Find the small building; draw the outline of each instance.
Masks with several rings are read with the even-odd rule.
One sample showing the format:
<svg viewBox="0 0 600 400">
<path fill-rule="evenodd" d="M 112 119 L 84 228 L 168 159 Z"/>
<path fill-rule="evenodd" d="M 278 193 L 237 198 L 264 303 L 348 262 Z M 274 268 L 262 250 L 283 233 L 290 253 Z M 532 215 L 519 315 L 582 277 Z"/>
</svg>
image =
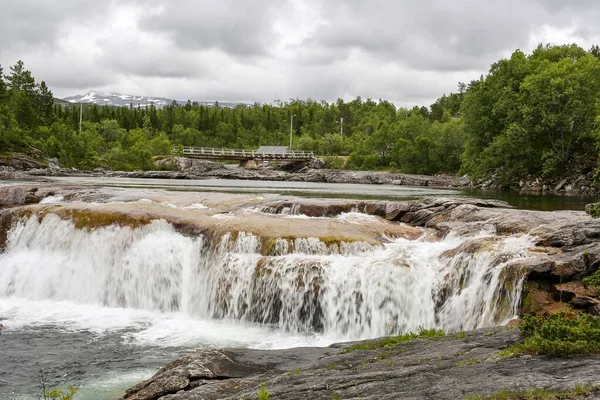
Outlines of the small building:
<svg viewBox="0 0 600 400">
<path fill-rule="evenodd" d="M 256 149 L 256 153 L 260 154 L 265 153 L 263 154 L 274 155 L 283 155 L 287 153 L 288 153 L 288 147 L 286 146 L 261 146 L 257 151 Z"/>
</svg>

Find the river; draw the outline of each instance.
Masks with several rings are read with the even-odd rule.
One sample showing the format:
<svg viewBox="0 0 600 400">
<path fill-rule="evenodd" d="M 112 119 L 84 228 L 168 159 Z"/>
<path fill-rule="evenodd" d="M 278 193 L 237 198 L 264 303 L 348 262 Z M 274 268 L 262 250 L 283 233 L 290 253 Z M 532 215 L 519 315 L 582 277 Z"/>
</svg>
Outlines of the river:
<svg viewBox="0 0 600 400">
<path fill-rule="evenodd" d="M 236 346 L 266 349 L 326 345 L 340 341 L 361 339 L 432 327 L 455 331 L 499 324 L 513 317 L 519 300 L 520 282 L 514 282 L 508 293 L 500 278 L 501 268 L 492 265 L 496 252 L 510 258 L 523 257 L 532 240 L 526 236 L 499 240 L 489 251 L 476 255 L 459 254 L 450 258 L 445 254 L 473 237 L 490 237 L 486 227 L 468 236 L 450 235 L 443 240 L 395 238 L 381 245 L 340 246 L 334 253 L 320 241 L 307 239 L 277 243 L 283 249 L 274 256 L 261 256 L 259 238 L 249 235 L 212 239 L 182 235 L 166 222 L 157 221 L 140 228 L 109 226 L 90 231 L 76 229 L 73 223 L 51 216 L 40 222 L 34 217 L 13 226 L 5 252 L 0 254 L 0 320 L 6 327 L 0 338 L 0 398 L 33 399 L 39 395 L 38 377 L 43 370 L 51 384 L 75 384 L 81 387 L 76 399 L 113 399 L 123 395 L 124 389 L 146 378 L 171 359 L 201 348 Z M 52 178 L 53 185 L 110 186 L 148 192 L 160 189 L 193 193 L 204 192 L 266 194 L 289 197 L 401 200 L 432 196 L 499 197 L 518 207 L 536 209 L 581 209 L 589 199 L 577 198 L 509 195 L 448 189 L 414 188 L 399 186 L 208 180 L 192 181 L 110 178 Z M 374 217 L 350 213 L 331 219 L 344 224 L 370 224 Z M 281 215 L 283 223 L 293 224 L 300 216 Z M 0 186 L 15 185 L 19 182 L 5 181 Z M 506 300 L 498 300 L 501 291 Z M 258 211 L 245 208 L 244 213 Z"/>
</svg>

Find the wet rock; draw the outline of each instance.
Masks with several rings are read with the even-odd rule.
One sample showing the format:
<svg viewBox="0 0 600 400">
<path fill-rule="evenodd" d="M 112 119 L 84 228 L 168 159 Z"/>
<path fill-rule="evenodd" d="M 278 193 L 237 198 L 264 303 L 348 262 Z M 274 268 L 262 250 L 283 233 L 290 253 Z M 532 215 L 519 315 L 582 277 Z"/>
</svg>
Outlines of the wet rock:
<svg viewBox="0 0 600 400">
<path fill-rule="evenodd" d="M 555 267 L 556 263 L 555 261 L 547 258 L 533 257 L 523 258 L 513 260 L 508 263 L 505 268 L 512 274 L 524 274 L 533 279 L 537 279 L 547 277 L 551 275 Z"/>
</svg>

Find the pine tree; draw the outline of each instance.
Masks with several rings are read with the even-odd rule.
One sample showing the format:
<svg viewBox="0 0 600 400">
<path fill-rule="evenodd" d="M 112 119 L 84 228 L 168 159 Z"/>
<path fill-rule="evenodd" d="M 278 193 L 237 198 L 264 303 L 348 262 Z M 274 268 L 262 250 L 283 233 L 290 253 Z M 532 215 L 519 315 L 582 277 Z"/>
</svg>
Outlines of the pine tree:
<svg viewBox="0 0 600 400">
<path fill-rule="evenodd" d="M 14 92 L 19 91 L 24 91 L 28 95 L 33 95 L 35 88 L 35 81 L 30 71 L 25 69 L 23 61 L 19 60 L 15 65 L 11 67 L 11 74 L 6 76 L 8 82 L 8 86 L 9 90 Z"/>
<path fill-rule="evenodd" d="M 0 66 L 0 103 L 2 103 L 7 97 L 7 93 L 6 84 L 4 80 L 3 71 L 3 69 L 1 65 Z"/>
<path fill-rule="evenodd" d="M 37 87 L 36 94 L 37 106 L 39 110 L 39 115 L 42 125 L 51 125 L 53 118 L 53 111 L 54 101 L 53 94 L 47 86 L 44 80 Z"/>
</svg>

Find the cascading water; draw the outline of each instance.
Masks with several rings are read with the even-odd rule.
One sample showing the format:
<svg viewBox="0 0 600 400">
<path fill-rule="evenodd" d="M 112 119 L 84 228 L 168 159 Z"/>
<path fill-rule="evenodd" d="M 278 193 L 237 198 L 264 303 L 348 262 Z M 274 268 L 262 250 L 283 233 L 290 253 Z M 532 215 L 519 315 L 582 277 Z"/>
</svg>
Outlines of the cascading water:
<svg viewBox="0 0 600 400">
<path fill-rule="evenodd" d="M 521 280 L 508 281 L 502 277 L 503 266 L 510 259 L 524 256 L 532 243 L 527 236 L 506 238 L 492 241 L 486 249 L 475 252 L 451 252 L 460 245 L 474 238 L 449 235 L 441 241 L 395 239 L 382 246 L 372 246 L 365 243 L 326 243 L 314 238 L 276 239 L 268 256 L 261 255 L 262 238 L 241 232 L 210 240 L 206 237 L 191 238 L 178 233 L 169 223 L 159 220 L 138 228 L 112 226 L 91 230 L 77 229 L 73 223 L 49 213 L 41 222 L 35 217 L 20 221 L 9 232 L 6 250 L 0 257 L 0 299 L 16 298 L 31 301 L 56 301 L 92 307 L 145 310 L 179 316 L 183 319 L 241 321 L 267 324 L 283 332 L 320 335 L 334 341 L 368 338 L 425 328 L 441 328 L 451 332 L 499 324 L 515 315 L 520 298 Z"/>
</svg>

